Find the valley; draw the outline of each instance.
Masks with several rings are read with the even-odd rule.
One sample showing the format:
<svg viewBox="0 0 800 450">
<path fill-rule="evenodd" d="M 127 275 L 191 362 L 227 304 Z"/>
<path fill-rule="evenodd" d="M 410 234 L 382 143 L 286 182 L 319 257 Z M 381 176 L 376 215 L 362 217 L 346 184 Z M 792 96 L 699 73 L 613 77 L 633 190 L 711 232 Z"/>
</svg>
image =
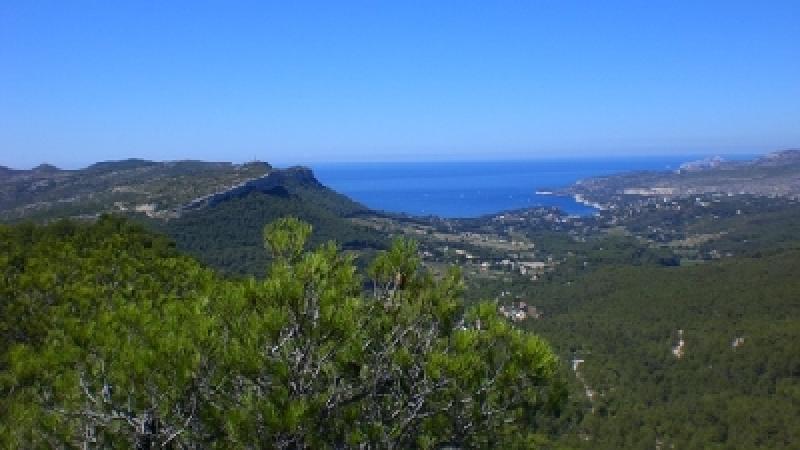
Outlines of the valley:
<svg viewBox="0 0 800 450">
<path fill-rule="evenodd" d="M 793 345 L 800 338 L 797 272 L 800 268 L 800 203 L 788 180 L 796 176 L 794 155 L 786 152 L 756 162 L 687 169 L 690 174 L 627 174 L 579 183 L 569 189 L 604 205 L 590 216 L 573 216 L 551 207 L 533 207 L 462 219 L 423 217 L 374 211 L 322 185 L 307 168 L 274 169 L 267 164 L 233 165 L 131 161 L 99 164 L 73 174 L 48 168 L 2 175 L 3 199 L 0 217 L 9 222 L 28 220 L 57 223 L 63 216 L 90 223 L 111 213 L 167 237 L 172 246 L 230 280 L 263 279 L 274 259 L 262 251 L 263 225 L 287 216 L 298 217 L 312 226 L 311 248 L 333 240 L 353 260 L 362 277 L 375 258 L 400 238 L 416 241 L 416 256 L 435 279 L 448 279 L 451 267 L 458 267 L 464 278 L 464 307 L 488 300 L 497 318 L 547 339 L 558 358 L 567 398 L 554 416 L 532 415 L 530 424 L 542 433 L 546 448 L 793 448 L 800 438 L 800 361 Z M 758 186 L 769 185 L 775 172 L 781 189 L 767 193 L 751 184 L 748 192 L 734 193 L 721 188 L 755 169 L 762 173 Z M 702 181 L 701 186 L 673 188 L 665 181 L 675 177 Z M 646 189 L 635 192 L 618 187 L 631 185 L 633 179 Z M 159 205 L 150 209 L 127 205 Z"/>
</svg>

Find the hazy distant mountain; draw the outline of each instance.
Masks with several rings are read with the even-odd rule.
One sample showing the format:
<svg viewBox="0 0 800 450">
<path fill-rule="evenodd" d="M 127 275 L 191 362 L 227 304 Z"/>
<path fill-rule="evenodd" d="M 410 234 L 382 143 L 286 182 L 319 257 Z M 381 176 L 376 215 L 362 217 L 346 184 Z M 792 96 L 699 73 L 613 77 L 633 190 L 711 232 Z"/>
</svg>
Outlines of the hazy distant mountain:
<svg viewBox="0 0 800 450">
<path fill-rule="evenodd" d="M 800 149 L 792 149 L 772 153 L 750 161 L 725 161 L 720 158 L 713 158 L 684 164 L 678 171 L 648 172 L 631 172 L 582 180 L 563 190 L 559 193 L 581 196 L 592 201 L 606 202 L 620 196 L 681 196 L 708 193 L 737 194 L 746 194 L 800 198 Z"/>
</svg>

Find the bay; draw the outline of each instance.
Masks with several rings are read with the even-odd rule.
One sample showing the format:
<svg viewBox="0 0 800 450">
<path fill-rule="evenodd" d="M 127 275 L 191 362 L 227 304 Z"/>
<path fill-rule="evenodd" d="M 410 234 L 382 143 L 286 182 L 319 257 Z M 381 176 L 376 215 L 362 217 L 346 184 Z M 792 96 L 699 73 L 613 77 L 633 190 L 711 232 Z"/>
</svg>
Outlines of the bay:
<svg viewBox="0 0 800 450">
<path fill-rule="evenodd" d="M 672 155 L 668 156 L 549 159 L 511 161 L 465 161 L 332 163 L 312 165 L 317 178 L 324 184 L 352 198 L 373 209 L 416 215 L 437 215 L 443 217 L 476 217 L 511 209 L 539 206 L 555 206 L 570 214 L 581 215 L 592 214 L 596 209 L 576 202 L 574 198 L 541 194 L 536 192 L 567 186 L 580 179 L 634 170 L 675 170 L 683 162 L 701 159 L 703 155 Z"/>
</svg>

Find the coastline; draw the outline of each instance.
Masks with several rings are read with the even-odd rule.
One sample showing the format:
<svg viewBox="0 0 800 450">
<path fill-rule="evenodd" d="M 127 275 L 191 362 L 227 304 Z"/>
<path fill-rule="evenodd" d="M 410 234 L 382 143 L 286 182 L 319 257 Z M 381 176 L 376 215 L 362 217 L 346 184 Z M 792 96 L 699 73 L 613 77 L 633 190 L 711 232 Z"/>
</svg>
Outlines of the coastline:
<svg viewBox="0 0 800 450">
<path fill-rule="evenodd" d="M 608 209 L 606 207 L 597 202 L 593 202 L 585 198 L 584 198 L 582 194 L 574 194 L 573 197 L 574 201 L 583 205 L 594 208 L 601 211 Z"/>
<path fill-rule="evenodd" d="M 541 206 L 558 207 L 567 214 L 590 215 L 605 208 L 599 204 L 563 191 L 580 180 L 639 170 L 664 170 L 689 160 L 686 155 L 630 158 L 604 158 L 577 160 L 568 158 L 547 160 L 465 162 L 461 161 L 384 163 L 322 164 L 311 166 L 320 182 L 372 209 L 414 215 L 435 215 L 446 218 L 467 218 L 522 208 Z"/>
</svg>

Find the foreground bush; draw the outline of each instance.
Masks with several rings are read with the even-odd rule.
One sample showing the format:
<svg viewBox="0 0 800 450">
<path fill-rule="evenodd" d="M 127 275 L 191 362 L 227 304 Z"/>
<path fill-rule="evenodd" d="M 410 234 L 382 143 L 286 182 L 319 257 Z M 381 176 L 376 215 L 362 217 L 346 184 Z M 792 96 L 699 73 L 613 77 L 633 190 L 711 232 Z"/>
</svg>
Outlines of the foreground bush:
<svg viewBox="0 0 800 450">
<path fill-rule="evenodd" d="M 544 342 L 501 321 L 491 303 L 465 309 L 460 301 L 462 282 L 456 269 L 437 280 L 420 267 L 414 242 L 399 240 L 373 262 L 366 285 L 357 273 L 352 259 L 330 243 L 312 251 L 304 250 L 311 226 L 288 217 L 265 227 L 265 244 L 275 259 L 265 279 L 223 280 L 172 250 L 168 243 L 116 218 L 104 218 L 89 227 L 64 222 L 46 227 L 22 226 L 0 228 L 2 346 L 0 350 L 0 435 L 8 447 L 159 448 L 285 448 L 368 447 L 372 448 L 534 446 L 539 439 L 532 420 L 558 405 L 555 356 Z"/>
</svg>

